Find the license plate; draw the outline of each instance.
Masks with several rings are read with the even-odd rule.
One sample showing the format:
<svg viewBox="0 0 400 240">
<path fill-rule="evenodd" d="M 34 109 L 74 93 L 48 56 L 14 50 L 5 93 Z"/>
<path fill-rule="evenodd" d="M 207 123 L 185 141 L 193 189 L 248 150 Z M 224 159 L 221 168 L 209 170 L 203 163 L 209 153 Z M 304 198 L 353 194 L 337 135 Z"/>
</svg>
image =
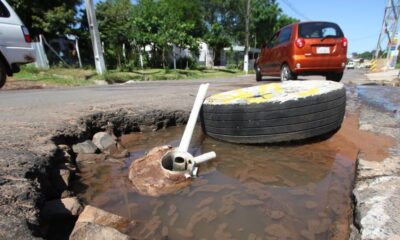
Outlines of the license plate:
<svg viewBox="0 0 400 240">
<path fill-rule="evenodd" d="M 316 50 L 317 54 L 330 54 L 330 48 L 328 47 L 317 47 Z"/>
</svg>

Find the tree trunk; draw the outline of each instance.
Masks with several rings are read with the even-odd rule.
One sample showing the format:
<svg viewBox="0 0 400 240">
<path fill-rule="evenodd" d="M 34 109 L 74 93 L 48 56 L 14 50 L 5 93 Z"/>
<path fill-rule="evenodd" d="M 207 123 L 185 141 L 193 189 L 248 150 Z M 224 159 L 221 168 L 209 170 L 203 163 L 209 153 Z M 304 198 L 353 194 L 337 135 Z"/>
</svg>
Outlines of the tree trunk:
<svg viewBox="0 0 400 240">
<path fill-rule="evenodd" d="M 162 66 L 165 70 L 165 48 L 163 48 L 162 51 Z"/>
</svg>

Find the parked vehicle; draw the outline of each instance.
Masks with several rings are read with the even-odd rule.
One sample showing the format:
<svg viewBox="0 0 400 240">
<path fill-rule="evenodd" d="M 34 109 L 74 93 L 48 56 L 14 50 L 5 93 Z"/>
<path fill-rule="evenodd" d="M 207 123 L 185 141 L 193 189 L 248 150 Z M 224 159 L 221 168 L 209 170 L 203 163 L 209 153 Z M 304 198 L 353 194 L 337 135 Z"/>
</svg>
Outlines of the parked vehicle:
<svg viewBox="0 0 400 240">
<path fill-rule="evenodd" d="M 353 61 L 349 61 L 346 66 L 347 69 L 355 69 L 355 63 Z"/>
<path fill-rule="evenodd" d="M 0 0 L 0 89 L 5 83 L 7 76 L 11 76 L 15 73 L 19 71 L 19 65 L 33 62 L 35 58 L 34 50 L 31 44 L 31 38 L 28 29 L 24 25 L 18 16 L 8 3 L 4 0 Z"/>
<path fill-rule="evenodd" d="M 261 81 L 263 76 L 267 75 L 272 76 L 280 76 L 282 81 L 289 80 L 295 80 L 300 75 L 320 75 L 325 76 L 327 80 L 331 80 L 339 82 L 342 79 L 347 60 L 347 52 L 348 42 L 339 26 L 335 23 L 318 21 L 320 22 L 302 22 L 289 25 L 276 32 L 271 39 L 262 48 L 260 55 L 255 64 L 256 76 L 256 81 Z"/>
</svg>

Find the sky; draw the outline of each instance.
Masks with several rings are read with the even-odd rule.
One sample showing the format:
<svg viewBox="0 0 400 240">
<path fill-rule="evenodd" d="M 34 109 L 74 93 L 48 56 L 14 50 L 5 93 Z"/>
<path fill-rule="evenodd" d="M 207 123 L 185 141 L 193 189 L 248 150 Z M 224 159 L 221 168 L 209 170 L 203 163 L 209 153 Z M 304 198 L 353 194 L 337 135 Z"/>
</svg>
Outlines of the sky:
<svg viewBox="0 0 400 240">
<path fill-rule="evenodd" d="M 348 53 L 370 51 L 375 49 L 377 44 L 382 25 L 384 11 L 387 1 L 385 0 L 277 0 L 280 6 L 287 15 L 303 20 L 319 20 L 335 22 L 341 27 L 349 43 Z M 292 8 L 289 7 L 290 4 Z"/>
</svg>

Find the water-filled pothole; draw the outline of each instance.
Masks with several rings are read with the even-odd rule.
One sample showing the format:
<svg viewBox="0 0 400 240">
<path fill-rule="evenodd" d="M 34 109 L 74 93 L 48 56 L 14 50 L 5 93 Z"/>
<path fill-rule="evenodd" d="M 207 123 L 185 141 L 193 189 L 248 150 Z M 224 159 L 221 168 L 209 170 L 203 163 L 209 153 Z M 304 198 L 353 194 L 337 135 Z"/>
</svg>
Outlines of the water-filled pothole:
<svg viewBox="0 0 400 240">
<path fill-rule="evenodd" d="M 332 138 L 322 142 L 293 146 L 276 146 L 270 147 L 237 145 L 220 142 L 203 136 L 198 130 L 190 151 L 195 156 L 204 152 L 213 151 L 217 152 L 217 159 L 200 166 L 200 176 L 189 186 L 174 193 L 156 198 L 139 195 L 134 191 L 128 178 L 128 169 L 132 161 L 142 156 L 153 147 L 168 144 L 177 146 L 183 131 L 182 127 L 174 127 L 154 133 L 138 133 L 122 138 L 130 150 L 130 157 L 122 162 L 99 162 L 81 169 L 80 182 L 75 189 L 86 203 L 116 214 L 135 220 L 137 224 L 129 234 L 138 239 L 161 239 L 166 236 L 170 239 L 260 239 L 265 236 L 292 239 L 310 239 L 314 238 L 324 239 L 336 236 L 339 240 L 347 237 L 351 215 L 351 193 L 354 176 L 355 160 L 359 149 L 342 140 L 346 133 L 341 130 Z"/>
</svg>

